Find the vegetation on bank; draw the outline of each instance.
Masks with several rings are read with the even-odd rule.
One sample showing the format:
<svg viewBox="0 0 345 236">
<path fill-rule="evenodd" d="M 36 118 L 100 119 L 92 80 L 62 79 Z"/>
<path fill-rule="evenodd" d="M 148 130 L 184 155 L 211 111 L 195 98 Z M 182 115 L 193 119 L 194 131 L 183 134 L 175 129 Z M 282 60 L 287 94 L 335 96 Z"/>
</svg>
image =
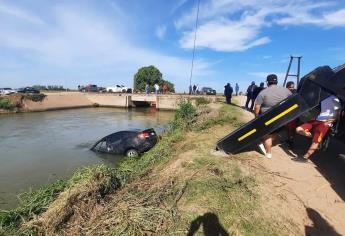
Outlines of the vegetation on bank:
<svg viewBox="0 0 345 236">
<path fill-rule="evenodd" d="M 0 109 L 3 109 L 7 110 L 11 109 L 11 104 L 8 98 L 0 98 Z"/>
<path fill-rule="evenodd" d="M 212 230 L 208 233 L 219 233 L 223 230 L 229 234 L 264 235 L 277 235 L 277 221 L 265 218 L 260 213 L 260 197 L 256 192 L 257 184 L 255 179 L 242 173 L 235 160 L 210 155 L 210 151 L 218 137 L 212 132 L 216 130 L 231 129 L 231 123 L 239 124 L 238 111 L 232 106 L 218 104 L 216 108 L 200 105 L 197 111 L 189 101 L 183 101 L 170 124 L 171 128 L 157 145 L 141 157 L 126 159 L 116 168 L 101 166 L 86 168 L 78 171 L 68 180 L 63 180 L 35 191 L 21 195 L 21 203 L 16 209 L 0 213 L 0 234 L 13 235 L 50 235 L 61 234 L 77 235 L 81 234 L 100 235 L 167 235 L 171 234 L 182 235 L 193 235 L 197 232 Z"/>
<path fill-rule="evenodd" d="M 26 100 L 30 100 L 36 102 L 38 102 L 43 101 L 46 96 L 47 95 L 41 94 L 28 94 L 14 93 L 16 94 L 12 94 L 5 96 L 0 96 L 0 109 L 7 110 L 12 111 L 10 110 L 21 109 L 23 106 L 23 101 Z"/>
</svg>

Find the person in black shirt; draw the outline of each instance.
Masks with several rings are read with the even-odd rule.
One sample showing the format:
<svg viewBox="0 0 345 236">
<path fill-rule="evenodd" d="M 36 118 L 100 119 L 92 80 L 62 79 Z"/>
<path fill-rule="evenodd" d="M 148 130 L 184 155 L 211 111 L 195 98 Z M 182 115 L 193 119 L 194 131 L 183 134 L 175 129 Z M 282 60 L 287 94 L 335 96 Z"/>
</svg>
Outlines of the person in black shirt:
<svg viewBox="0 0 345 236">
<path fill-rule="evenodd" d="M 255 99 L 253 98 L 253 94 L 255 89 L 257 86 L 256 87 L 254 80 L 248 88 L 247 91 L 247 98 L 245 106 L 246 109 L 249 110 L 249 102 L 251 102 L 250 110 L 254 109 L 253 108 Z"/>
<path fill-rule="evenodd" d="M 265 89 L 264 84 L 265 83 L 261 82 L 259 87 L 257 87 L 254 89 L 253 96 L 254 102 L 260 92 L 264 89 Z M 253 109 L 253 106 L 250 108 Z"/>
<path fill-rule="evenodd" d="M 233 89 L 230 84 L 231 83 L 226 83 L 228 84 L 223 87 L 225 87 L 224 91 L 224 95 L 226 98 L 226 102 L 227 104 L 231 104 L 231 99 L 233 91 Z"/>
</svg>

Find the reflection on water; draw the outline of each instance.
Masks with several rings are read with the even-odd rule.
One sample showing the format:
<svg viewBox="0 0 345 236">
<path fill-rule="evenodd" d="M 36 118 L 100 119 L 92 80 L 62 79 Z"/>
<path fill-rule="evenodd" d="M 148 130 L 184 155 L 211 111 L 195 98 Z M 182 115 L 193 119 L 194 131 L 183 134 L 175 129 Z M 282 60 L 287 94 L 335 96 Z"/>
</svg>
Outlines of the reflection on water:
<svg viewBox="0 0 345 236">
<path fill-rule="evenodd" d="M 131 110 L 111 108 L 88 108 L 82 109 L 21 114 L 1 115 L 0 119 L 0 209 L 5 209 L 13 206 L 16 202 L 16 195 L 32 186 L 34 188 L 51 182 L 59 178 L 70 175 L 76 168 L 96 164 L 104 163 L 110 165 L 114 165 L 123 157 L 111 155 L 94 153 L 89 150 L 92 144 L 104 136 L 120 130 L 133 129 L 144 129 L 153 127 L 159 133 L 163 132 L 168 122 L 172 116 L 172 112 L 157 112 L 151 109 L 131 109 Z"/>
</svg>

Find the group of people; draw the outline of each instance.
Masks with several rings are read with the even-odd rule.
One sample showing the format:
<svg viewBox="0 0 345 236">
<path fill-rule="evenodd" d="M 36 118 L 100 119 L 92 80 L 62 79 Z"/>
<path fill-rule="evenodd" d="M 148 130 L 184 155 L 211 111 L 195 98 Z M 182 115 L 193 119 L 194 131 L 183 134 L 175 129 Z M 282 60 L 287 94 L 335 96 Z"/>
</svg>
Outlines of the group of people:
<svg viewBox="0 0 345 236">
<path fill-rule="evenodd" d="M 297 133 L 307 137 L 312 138 L 312 143 L 307 152 L 302 156 L 306 159 L 310 158 L 318 148 L 323 139 L 326 135 L 329 129 L 338 118 L 340 116 L 341 106 L 339 99 L 332 95 L 321 101 L 321 111 L 316 118 L 297 127 L 297 121 L 292 121 L 285 126 L 288 130 L 288 142 L 292 143 L 294 138 L 294 134 Z M 259 117 L 263 113 L 267 111 L 272 107 L 296 92 L 294 84 L 292 81 L 287 83 L 286 87 L 282 87 L 278 86 L 278 78 L 274 73 L 267 76 L 266 84 L 267 82 L 267 89 L 261 82 L 260 87 L 256 87 L 254 82 L 249 86 L 247 92 L 251 93 L 247 98 L 246 107 L 248 110 L 248 102 L 252 101 L 251 108 L 255 103 L 254 111 L 255 117 Z M 272 158 L 272 145 L 277 136 L 277 132 L 274 132 L 264 137 L 261 144 L 259 144 L 259 148 L 264 155 L 268 158 Z"/>
<path fill-rule="evenodd" d="M 150 94 L 151 94 L 151 85 L 148 81 L 145 86 L 145 91 L 147 95 Z M 155 83 L 153 87 L 154 87 L 155 93 L 157 96 L 160 92 L 160 88 L 158 84 L 159 83 Z"/>
<path fill-rule="evenodd" d="M 168 92 L 170 88 L 168 84 L 164 83 L 162 87 L 162 91 L 160 91 L 160 87 L 158 83 L 155 83 L 153 86 L 155 94 L 157 95 L 161 93 L 165 94 L 166 93 Z M 148 94 L 146 95 L 151 94 L 151 86 L 150 82 L 147 82 L 145 86 L 145 93 Z"/>
<path fill-rule="evenodd" d="M 198 84 L 193 84 L 193 87 L 191 84 L 189 87 L 189 95 L 196 95 L 200 93 L 199 89 L 200 91 L 200 89 Z"/>
</svg>

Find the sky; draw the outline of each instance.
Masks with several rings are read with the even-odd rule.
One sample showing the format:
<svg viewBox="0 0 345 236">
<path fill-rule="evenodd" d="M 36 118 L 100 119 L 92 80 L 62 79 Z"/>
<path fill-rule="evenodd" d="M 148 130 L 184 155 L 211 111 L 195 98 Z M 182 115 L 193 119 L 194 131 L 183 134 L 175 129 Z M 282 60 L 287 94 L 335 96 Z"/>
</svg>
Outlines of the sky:
<svg viewBox="0 0 345 236">
<path fill-rule="evenodd" d="M 162 73 L 164 79 L 173 82 L 178 92 L 188 91 L 190 80 L 197 7 L 198 0 L 27 0 L 0 0 L 0 87 L 11 87 L 15 88 L 34 85 L 60 85 L 70 88 L 75 88 L 79 85 L 94 84 L 105 87 L 117 84 L 132 86 L 134 74 L 143 66 L 155 65 Z M 252 81 L 259 83 L 265 81 L 267 74 L 276 73 L 281 84 L 284 79 L 291 55 L 301 56 L 301 77 L 319 66 L 328 65 L 332 67 L 345 63 L 345 0 L 331 0 L 200 0 L 199 18 L 196 36 L 196 47 L 193 74 L 190 83 L 214 88 L 219 92 L 223 92 L 225 83 L 238 84 L 243 92 Z M 293 62 L 290 73 L 296 73 L 297 65 Z M 296 80 L 292 77 L 288 80 Z"/>
</svg>

